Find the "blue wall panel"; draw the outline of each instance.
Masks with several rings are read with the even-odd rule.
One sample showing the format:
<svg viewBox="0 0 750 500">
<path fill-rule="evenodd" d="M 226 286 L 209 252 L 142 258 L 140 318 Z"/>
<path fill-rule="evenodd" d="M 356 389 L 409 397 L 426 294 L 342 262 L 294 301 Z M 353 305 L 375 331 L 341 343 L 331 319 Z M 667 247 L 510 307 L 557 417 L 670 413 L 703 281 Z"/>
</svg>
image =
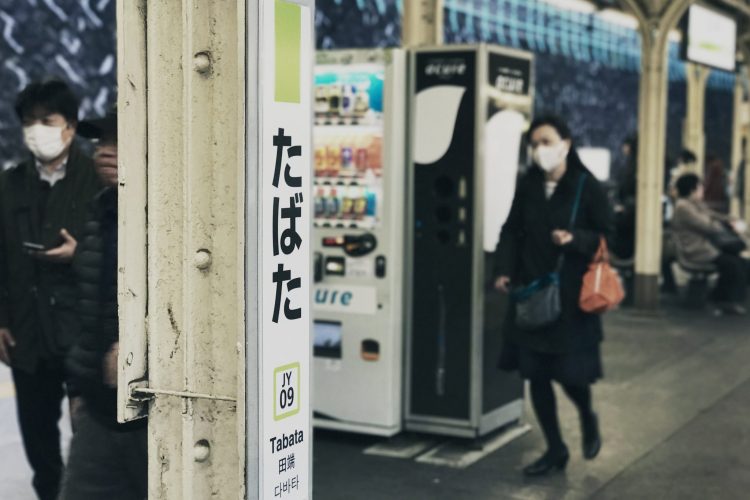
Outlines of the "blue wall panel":
<svg viewBox="0 0 750 500">
<path fill-rule="evenodd" d="M 401 45 L 401 13 L 402 4 L 401 0 L 317 0 L 316 25 L 317 45 L 319 49 L 350 48 L 390 47 Z"/>
<path fill-rule="evenodd" d="M 530 50 L 537 54 L 537 112 L 552 111 L 563 115 L 570 121 L 582 144 L 607 147 L 616 152 L 622 139 L 636 129 L 640 39 L 635 31 L 602 20 L 598 17 L 559 9 L 540 0 L 446 0 L 445 29 L 447 43 L 471 43 L 483 41 Z M 52 75 L 66 79 L 82 99 L 82 116 L 102 114 L 115 99 L 115 0 L 0 0 L 0 167 L 21 154 L 19 126 L 11 107 L 15 95 L 28 81 Z M 317 0 L 316 20 L 318 47 L 325 49 L 399 46 L 400 42 L 402 0 Z M 716 71 L 709 83 L 706 129 L 708 149 L 728 160 L 730 152 L 733 75 Z M 679 151 L 684 110 L 684 64 L 679 60 L 677 46 L 673 44 L 670 55 L 670 83 L 668 150 L 673 155 Z"/>
<path fill-rule="evenodd" d="M 537 84 L 536 112 L 553 111 L 567 119 L 581 144 L 609 148 L 616 156 L 622 140 L 637 130 L 637 110 L 641 44 L 639 35 L 635 30 L 609 22 L 596 15 L 564 10 L 540 0 L 446 0 L 445 25 L 446 43 L 474 43 L 480 41 L 500 44 L 534 52 L 536 57 Z M 714 70 L 709 81 L 706 129 L 708 148 L 728 161 L 731 153 L 733 74 Z M 685 114 L 685 64 L 679 59 L 679 44 L 671 43 L 669 56 L 670 82 L 668 121 L 668 155 L 674 157 L 681 149 L 682 124 Z"/>
</svg>

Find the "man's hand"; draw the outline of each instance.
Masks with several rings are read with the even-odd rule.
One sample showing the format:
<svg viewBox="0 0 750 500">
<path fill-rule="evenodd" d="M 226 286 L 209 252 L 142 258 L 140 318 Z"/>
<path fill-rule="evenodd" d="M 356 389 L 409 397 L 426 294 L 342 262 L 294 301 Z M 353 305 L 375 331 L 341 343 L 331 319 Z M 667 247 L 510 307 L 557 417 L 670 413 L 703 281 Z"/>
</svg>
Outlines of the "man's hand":
<svg viewBox="0 0 750 500">
<path fill-rule="evenodd" d="M 72 261 L 77 245 L 77 241 L 70 235 L 66 229 L 61 229 L 60 234 L 64 241 L 59 247 L 42 252 L 37 252 L 33 253 L 34 256 L 40 259 L 58 263 L 68 263 Z"/>
<path fill-rule="evenodd" d="M 572 233 L 566 230 L 556 230 L 552 232 L 552 240 L 555 245 L 560 246 L 565 246 L 571 243 L 574 238 Z"/>
<path fill-rule="evenodd" d="M 118 367 L 119 343 L 114 343 L 104 357 L 103 362 L 103 380 L 104 384 L 112 388 L 117 388 Z"/>
<path fill-rule="evenodd" d="M 0 328 L 0 361 L 6 365 L 10 365 L 11 361 L 11 353 L 16 344 L 15 340 L 12 335 L 8 328 Z"/>
<path fill-rule="evenodd" d="M 495 282 L 495 288 L 500 291 L 506 294 L 510 292 L 511 282 L 510 277 L 504 276 L 500 276 Z"/>
<path fill-rule="evenodd" d="M 81 416 L 81 414 L 84 404 L 83 398 L 79 396 L 69 398 L 69 408 L 72 422 L 73 421 L 74 427 Z"/>
</svg>

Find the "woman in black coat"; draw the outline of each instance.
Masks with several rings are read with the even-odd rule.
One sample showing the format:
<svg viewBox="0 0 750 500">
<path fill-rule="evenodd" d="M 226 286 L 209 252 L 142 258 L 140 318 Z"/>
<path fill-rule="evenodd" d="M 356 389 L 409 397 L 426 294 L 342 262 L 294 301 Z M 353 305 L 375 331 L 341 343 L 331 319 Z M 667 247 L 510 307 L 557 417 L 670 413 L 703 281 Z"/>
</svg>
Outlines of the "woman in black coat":
<svg viewBox="0 0 750 500">
<path fill-rule="evenodd" d="M 601 317 L 582 312 L 578 304 L 583 277 L 602 239 L 612 232 L 612 215 L 604 190 L 582 163 L 572 144 L 571 134 L 566 124 L 555 116 L 536 119 L 532 124 L 528 136 L 533 152 L 534 166 L 520 179 L 510 215 L 502 230 L 497 253 L 496 274 L 496 288 L 508 294 L 512 287 L 527 285 L 556 270 L 561 256 L 560 289 L 562 312 L 560 319 L 550 327 L 531 331 L 519 329 L 515 324 L 514 308 L 510 307 L 500 367 L 507 370 L 518 370 L 523 378 L 529 380 L 533 406 L 549 448 L 542 457 L 524 469 L 525 475 L 536 476 L 563 469 L 567 465 L 569 454 L 560 432 L 552 381 L 558 381 L 579 410 L 583 437 L 583 453 L 586 459 L 594 459 L 601 447 L 598 420 L 592 408 L 590 385 L 602 376 L 600 345 L 603 337 Z M 572 228 L 570 223 L 581 180 L 583 184 L 576 220 Z"/>
</svg>

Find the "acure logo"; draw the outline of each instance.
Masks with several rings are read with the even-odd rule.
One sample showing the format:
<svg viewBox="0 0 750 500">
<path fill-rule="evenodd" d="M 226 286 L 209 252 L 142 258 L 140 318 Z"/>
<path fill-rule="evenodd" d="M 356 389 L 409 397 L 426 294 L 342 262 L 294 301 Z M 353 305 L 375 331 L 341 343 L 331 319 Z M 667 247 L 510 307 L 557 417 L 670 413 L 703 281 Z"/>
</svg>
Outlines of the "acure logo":
<svg viewBox="0 0 750 500">
<path fill-rule="evenodd" d="M 433 63 L 426 66 L 425 70 L 425 74 L 431 76 L 446 76 L 461 75 L 465 74 L 467 68 L 465 63 L 455 63 L 451 64 L 437 63 Z"/>
<path fill-rule="evenodd" d="M 327 289 L 319 289 L 315 291 L 314 299 L 316 304 L 325 305 L 340 305 L 346 307 L 350 306 L 353 297 L 353 293 L 349 291 L 345 291 L 341 292 L 337 290 L 331 291 Z"/>
</svg>

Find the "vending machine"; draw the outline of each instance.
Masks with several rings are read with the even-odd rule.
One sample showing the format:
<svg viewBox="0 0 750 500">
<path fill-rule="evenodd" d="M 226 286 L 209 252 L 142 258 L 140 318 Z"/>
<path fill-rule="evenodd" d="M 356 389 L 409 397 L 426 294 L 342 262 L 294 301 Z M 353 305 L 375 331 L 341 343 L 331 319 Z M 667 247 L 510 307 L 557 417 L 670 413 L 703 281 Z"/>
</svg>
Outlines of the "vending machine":
<svg viewBox="0 0 750 500">
<path fill-rule="evenodd" d="M 533 107 L 532 57 L 529 53 L 483 45 L 416 49 L 412 56 L 409 188 L 410 192 L 407 265 L 410 269 L 408 285 L 405 417 L 406 429 L 469 438 L 478 437 L 520 419 L 523 409 L 523 383 L 517 375 L 503 372 L 497 368 L 502 340 L 502 325 L 508 300 L 493 288 L 492 260 L 500 231 L 510 211 L 520 165 L 524 163 L 525 149 L 523 134 L 528 129 Z"/>
<path fill-rule="evenodd" d="M 404 236 L 406 168 L 405 138 L 406 134 L 407 61 L 406 52 L 395 50 L 341 51 L 319 52 L 315 69 L 314 180 L 314 351 L 314 424 L 319 427 L 388 436 L 398 433 L 402 428 L 403 370 Z"/>
</svg>

